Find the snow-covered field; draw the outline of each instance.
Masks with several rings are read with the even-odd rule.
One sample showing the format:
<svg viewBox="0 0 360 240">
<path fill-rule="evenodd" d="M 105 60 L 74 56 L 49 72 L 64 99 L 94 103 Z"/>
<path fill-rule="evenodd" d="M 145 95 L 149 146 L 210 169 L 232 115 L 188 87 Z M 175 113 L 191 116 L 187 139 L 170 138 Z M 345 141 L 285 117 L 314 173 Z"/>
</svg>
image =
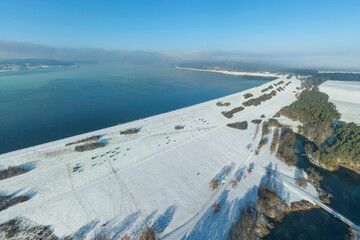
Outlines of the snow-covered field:
<svg viewBox="0 0 360 240">
<path fill-rule="evenodd" d="M 350 81 L 337 81 L 329 80 L 322 84 L 321 84 L 319 88 L 321 92 L 327 93 L 329 96 L 329 100 L 335 104 L 338 110 L 342 115 L 341 120 L 348 122 L 354 122 L 360 124 L 360 118 L 359 120 L 360 112 L 360 82 Z"/>
<path fill-rule="evenodd" d="M 254 155 L 261 137 L 261 127 L 250 122 L 264 114 L 269 119 L 282 107 L 295 101 L 295 91 L 301 82 L 295 78 L 288 79 L 284 76 L 264 85 L 218 99 L 159 115 L 81 135 L 5 154 L 0 155 L 0 169 L 23 164 L 35 164 L 35 169 L 21 175 L 0 181 L 1 193 L 19 195 L 29 192 L 35 195 L 29 200 L 8 208 L 0 212 L 0 223 L 19 217 L 24 217 L 36 223 L 50 226 L 58 236 L 75 235 L 90 239 L 103 234 L 115 239 L 127 234 L 134 238 L 139 236 L 141 230 L 150 225 L 161 239 L 225 239 L 230 226 L 239 218 L 239 207 L 248 201 L 256 199 L 258 185 L 266 179 L 266 167 L 278 172 L 272 181 L 278 182 L 281 196 L 289 203 L 303 199 L 311 200 L 308 194 L 317 198 L 316 190 L 309 183 L 305 194 L 294 187 L 295 177 L 303 174 L 295 168 L 287 166 L 276 158 L 269 150 L 272 133 L 268 133 L 269 143 L 261 148 L 259 155 Z M 258 106 L 245 107 L 243 111 L 234 114 L 233 118 L 227 119 L 220 113 L 242 105 L 244 93 L 251 93 L 256 97 L 262 95 L 262 89 L 281 80 L 291 83 L 274 97 Z M 107 143 L 106 147 L 80 153 L 74 151 L 74 145 L 64 146 L 67 143 L 93 135 L 101 135 L 101 140 Z M 248 130 L 241 130 L 227 127 L 225 124 L 248 120 Z M 120 135 L 118 131 L 133 128 L 141 128 L 140 133 L 129 135 Z M 215 177 L 221 180 L 221 186 L 215 191 L 210 190 L 209 183 Z M 241 174 L 242 179 L 235 188 L 230 182 Z M 220 212 L 214 213 L 212 206 L 218 202 L 221 206 Z M 227 107 L 215 106 L 218 101 L 232 103 Z M 175 130 L 175 125 L 182 125 L 185 129 Z M 80 166 L 78 171 L 72 172 L 75 166 Z M 225 175 L 226 169 L 231 170 L 230 174 Z M 252 172 L 248 173 L 247 168 L 252 168 Z"/>
</svg>

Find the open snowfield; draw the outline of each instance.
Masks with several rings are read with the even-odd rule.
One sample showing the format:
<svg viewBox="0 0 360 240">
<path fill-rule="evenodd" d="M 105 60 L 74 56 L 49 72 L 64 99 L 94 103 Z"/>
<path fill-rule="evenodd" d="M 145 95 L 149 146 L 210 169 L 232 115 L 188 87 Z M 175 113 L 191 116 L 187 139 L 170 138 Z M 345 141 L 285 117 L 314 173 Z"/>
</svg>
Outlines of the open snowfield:
<svg viewBox="0 0 360 240">
<path fill-rule="evenodd" d="M 354 122 L 360 124 L 360 82 L 350 81 L 337 81 L 329 80 L 324 83 L 320 85 L 320 91 L 325 93 L 329 95 L 329 100 L 334 103 L 339 111 L 342 115 L 341 120 L 348 122 Z"/>
<path fill-rule="evenodd" d="M 255 200 L 260 183 L 266 181 L 266 168 L 276 171 L 271 181 L 279 183 L 281 197 L 289 203 L 303 199 L 311 201 L 310 196 L 317 197 L 316 191 L 310 183 L 303 193 L 295 187 L 295 177 L 303 174 L 294 167 L 288 167 L 271 153 L 269 149 L 273 132 L 268 133 L 269 141 L 256 156 L 255 151 L 261 138 L 261 126 L 249 122 L 254 119 L 259 119 L 262 114 L 266 116 L 263 120 L 270 118 L 282 107 L 288 105 L 296 100 L 294 92 L 301 82 L 295 78 L 281 77 L 264 85 L 218 99 L 159 115 L 81 135 L 5 154 L 0 155 L 0 169 L 24 164 L 36 166 L 32 171 L 0 181 L 1 193 L 6 195 L 32 193 L 33 197 L 29 200 L 3 210 L 0 214 L 0 223 L 19 217 L 24 217 L 37 224 L 49 225 L 59 237 L 70 235 L 91 239 L 104 234 L 115 240 L 126 234 L 135 239 L 146 226 L 152 226 L 158 237 L 165 239 L 225 239 L 230 226 L 239 218 L 239 207 L 250 200 Z M 242 111 L 237 113 L 230 119 L 224 117 L 221 113 L 242 105 L 244 93 L 251 93 L 256 97 L 262 95 L 262 89 L 281 80 L 291 83 L 269 100 L 256 107 L 247 107 Z M 74 152 L 74 145 L 64 146 L 67 143 L 94 135 L 101 135 L 101 141 L 106 142 L 106 147 L 84 152 Z M 228 127 L 225 124 L 248 120 L 248 130 L 241 130 Z M 119 131 L 129 128 L 140 128 L 140 133 L 129 135 L 120 135 Z M 215 191 L 210 190 L 209 183 L 215 177 L 221 180 L 221 186 Z M 236 187 L 232 187 L 231 180 L 236 179 L 239 174 L 243 177 Z M 220 212 L 214 213 L 212 206 L 218 202 L 221 207 Z M 230 102 L 231 106 L 216 106 L 217 101 Z M 331 90 L 331 86 L 324 84 L 321 89 Z M 175 125 L 183 125 L 184 129 L 174 130 Z M 72 172 L 75 166 L 79 166 L 79 171 Z M 252 172 L 248 173 L 247 168 L 252 168 Z M 349 87 L 342 90 L 350 92 Z"/>
</svg>

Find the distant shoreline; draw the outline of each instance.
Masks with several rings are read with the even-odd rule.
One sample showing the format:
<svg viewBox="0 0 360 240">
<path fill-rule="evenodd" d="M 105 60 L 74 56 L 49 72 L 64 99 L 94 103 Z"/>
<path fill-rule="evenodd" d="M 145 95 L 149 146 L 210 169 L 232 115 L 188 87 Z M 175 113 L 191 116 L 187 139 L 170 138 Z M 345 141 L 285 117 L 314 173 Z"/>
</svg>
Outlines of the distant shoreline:
<svg viewBox="0 0 360 240">
<path fill-rule="evenodd" d="M 269 77 L 281 77 L 283 74 L 267 72 L 239 72 L 235 71 L 219 70 L 206 69 L 188 68 L 176 66 L 177 69 L 186 70 L 197 71 L 212 72 L 225 74 L 239 76 L 250 76 Z"/>
</svg>

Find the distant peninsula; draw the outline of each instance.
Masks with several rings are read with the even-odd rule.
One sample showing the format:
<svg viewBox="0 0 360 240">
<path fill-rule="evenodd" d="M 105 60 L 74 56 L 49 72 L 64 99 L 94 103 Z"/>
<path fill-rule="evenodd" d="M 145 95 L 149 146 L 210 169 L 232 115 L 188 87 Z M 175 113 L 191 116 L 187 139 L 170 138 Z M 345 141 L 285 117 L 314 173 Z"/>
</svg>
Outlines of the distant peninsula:
<svg viewBox="0 0 360 240">
<path fill-rule="evenodd" d="M 35 69 L 42 68 L 63 67 L 75 66 L 75 64 L 71 62 L 58 60 L 48 59 L 2 59 L 4 60 L 0 60 L 0 73 L 2 72 L 6 72 L 17 71 Z"/>
</svg>

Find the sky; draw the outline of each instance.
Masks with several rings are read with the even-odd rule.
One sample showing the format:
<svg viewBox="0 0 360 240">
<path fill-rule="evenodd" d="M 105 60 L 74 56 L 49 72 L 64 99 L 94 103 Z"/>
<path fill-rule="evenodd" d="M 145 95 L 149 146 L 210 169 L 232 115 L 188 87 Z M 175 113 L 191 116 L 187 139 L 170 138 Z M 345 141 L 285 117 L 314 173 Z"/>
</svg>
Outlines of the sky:
<svg viewBox="0 0 360 240">
<path fill-rule="evenodd" d="M 183 1 L 131 0 L 73 1 L 63 0 L 59 1 L 37 0 L 0 0 L 0 46 L 6 47 L 6 43 L 14 43 L 65 49 L 81 49 L 90 48 L 111 51 L 115 50 L 132 51 L 163 52 L 176 56 L 190 56 L 213 52 L 231 55 L 272 56 L 281 59 L 297 56 L 304 60 L 312 58 L 325 63 L 331 59 L 337 59 L 353 65 L 355 60 L 360 60 L 360 1 L 356 0 L 337 1 L 329 0 L 324 1 L 320 0 L 285 1 L 275 0 L 200 1 L 201 0 Z M 11 55 L 8 50 L 6 56 Z"/>
</svg>

